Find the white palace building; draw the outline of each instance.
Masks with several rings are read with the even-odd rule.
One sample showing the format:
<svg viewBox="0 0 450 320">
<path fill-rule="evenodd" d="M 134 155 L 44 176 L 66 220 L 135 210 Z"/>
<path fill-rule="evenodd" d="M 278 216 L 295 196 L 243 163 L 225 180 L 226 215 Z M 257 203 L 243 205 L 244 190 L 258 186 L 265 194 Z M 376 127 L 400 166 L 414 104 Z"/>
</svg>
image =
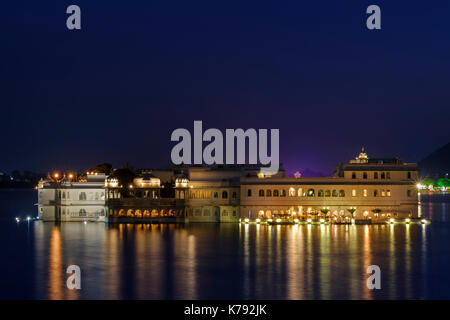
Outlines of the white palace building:
<svg viewBox="0 0 450 320">
<path fill-rule="evenodd" d="M 132 195 L 125 198 L 121 194 L 122 187 L 113 175 L 109 177 L 93 173 L 87 175 L 84 181 L 72 182 L 65 179 L 59 182 L 42 181 L 39 185 L 39 213 L 44 220 L 76 221 L 85 220 L 105 220 L 110 222 L 167 221 L 196 222 L 283 221 L 281 222 L 319 220 L 334 223 L 351 223 L 356 221 L 383 222 L 395 219 L 410 219 L 419 218 L 418 207 L 418 192 L 416 187 L 418 176 L 418 168 L 416 163 L 404 163 L 400 158 L 370 159 L 363 150 L 355 159 L 339 165 L 333 176 L 316 178 L 299 177 L 295 178 L 286 177 L 283 170 L 272 176 L 262 176 L 256 167 L 235 166 L 179 167 L 169 170 L 144 170 L 133 182 L 128 191 Z M 174 182 L 174 197 L 170 198 L 161 197 L 162 182 Z"/>
</svg>

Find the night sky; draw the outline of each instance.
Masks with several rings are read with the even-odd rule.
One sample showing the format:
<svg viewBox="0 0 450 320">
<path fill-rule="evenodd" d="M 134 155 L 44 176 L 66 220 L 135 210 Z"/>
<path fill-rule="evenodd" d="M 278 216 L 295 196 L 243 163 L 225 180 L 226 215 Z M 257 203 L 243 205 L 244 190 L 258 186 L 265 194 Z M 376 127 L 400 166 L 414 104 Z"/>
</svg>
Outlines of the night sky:
<svg viewBox="0 0 450 320">
<path fill-rule="evenodd" d="M 355 157 L 364 144 L 370 157 L 400 156 L 407 161 L 417 161 L 449 141 L 450 57 L 450 1 L 444 1 L 190 1 L 3 1 L 0 13 L 0 64 L 1 146 L 0 171 L 29 170 L 45 172 L 54 168 L 61 169 L 83 170 L 103 162 L 110 162 L 117 167 L 127 162 L 136 167 L 162 167 L 170 165 L 171 133 L 175 128 L 188 128 L 192 133 L 194 120 L 203 120 L 204 128 L 280 128 L 280 158 L 289 173 L 307 168 L 329 174 L 337 163 Z M 66 9 L 71 3 L 81 6 L 82 28 L 79 32 L 66 29 Z M 366 7 L 374 3 L 381 7 L 382 31 L 366 29 Z"/>
</svg>

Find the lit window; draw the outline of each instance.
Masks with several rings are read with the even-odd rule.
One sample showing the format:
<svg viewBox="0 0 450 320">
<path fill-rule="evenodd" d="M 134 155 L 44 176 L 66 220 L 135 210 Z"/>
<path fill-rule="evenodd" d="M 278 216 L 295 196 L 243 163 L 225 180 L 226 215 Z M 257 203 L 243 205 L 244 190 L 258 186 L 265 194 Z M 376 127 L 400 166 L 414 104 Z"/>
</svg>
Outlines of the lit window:
<svg viewBox="0 0 450 320">
<path fill-rule="evenodd" d="M 302 195 L 302 188 L 299 188 L 297 193 L 298 197 L 301 197 Z"/>
<path fill-rule="evenodd" d="M 289 190 L 289 196 L 295 196 L 295 189 L 291 187 Z"/>
<path fill-rule="evenodd" d="M 309 189 L 308 192 L 308 197 L 314 197 L 315 195 L 314 189 Z"/>
<path fill-rule="evenodd" d="M 286 195 L 286 193 L 284 189 L 281 189 L 280 191 L 280 195 L 281 197 L 285 197 Z"/>
<path fill-rule="evenodd" d="M 391 195 L 391 191 L 389 190 L 388 189 L 386 193 L 389 198 Z"/>
<path fill-rule="evenodd" d="M 355 197 L 356 195 L 356 189 L 353 189 L 352 192 L 352 196 Z"/>
<path fill-rule="evenodd" d="M 386 193 L 384 189 L 381 191 L 381 196 L 384 197 L 386 196 Z"/>
<path fill-rule="evenodd" d="M 367 189 L 364 189 L 363 192 L 363 196 L 366 197 L 367 197 Z"/>
</svg>

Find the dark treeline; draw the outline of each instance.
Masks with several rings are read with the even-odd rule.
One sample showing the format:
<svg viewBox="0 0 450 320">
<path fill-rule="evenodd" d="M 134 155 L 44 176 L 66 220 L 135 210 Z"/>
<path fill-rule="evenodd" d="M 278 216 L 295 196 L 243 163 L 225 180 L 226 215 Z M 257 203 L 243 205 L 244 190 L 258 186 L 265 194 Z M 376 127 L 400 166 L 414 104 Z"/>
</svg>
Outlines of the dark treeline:
<svg viewBox="0 0 450 320">
<path fill-rule="evenodd" d="M 0 188 L 31 188 L 35 187 L 40 179 L 46 177 L 46 174 L 37 173 L 29 171 L 25 171 L 21 172 L 19 170 L 15 170 L 10 173 L 0 171 Z"/>
</svg>

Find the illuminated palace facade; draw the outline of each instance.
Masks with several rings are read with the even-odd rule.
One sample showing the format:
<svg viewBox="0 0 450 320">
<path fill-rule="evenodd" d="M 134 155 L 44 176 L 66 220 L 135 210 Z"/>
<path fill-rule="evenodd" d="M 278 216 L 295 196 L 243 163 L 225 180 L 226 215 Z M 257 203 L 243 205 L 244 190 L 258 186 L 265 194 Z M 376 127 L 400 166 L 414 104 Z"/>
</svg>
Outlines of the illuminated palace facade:
<svg viewBox="0 0 450 320">
<path fill-rule="evenodd" d="M 384 221 L 391 218 L 418 218 L 418 194 L 416 186 L 418 175 L 417 164 L 403 162 L 400 158 L 378 159 L 370 159 L 363 150 L 357 158 L 338 166 L 333 176 L 316 178 L 286 177 L 283 170 L 273 176 L 260 176 L 258 168 L 233 166 L 189 167 L 174 170 L 145 172 L 133 181 L 132 189 L 135 195 L 130 198 L 121 198 L 117 180 L 110 176 L 106 181 L 106 200 L 108 220 L 112 222 L 141 219 L 174 218 L 186 222 L 237 222 L 243 219 L 257 220 L 279 219 L 283 220 L 304 219 L 326 219 L 332 222 L 347 222 L 358 220 Z M 175 181 L 174 194 L 172 198 L 161 197 L 161 181 Z"/>
</svg>

